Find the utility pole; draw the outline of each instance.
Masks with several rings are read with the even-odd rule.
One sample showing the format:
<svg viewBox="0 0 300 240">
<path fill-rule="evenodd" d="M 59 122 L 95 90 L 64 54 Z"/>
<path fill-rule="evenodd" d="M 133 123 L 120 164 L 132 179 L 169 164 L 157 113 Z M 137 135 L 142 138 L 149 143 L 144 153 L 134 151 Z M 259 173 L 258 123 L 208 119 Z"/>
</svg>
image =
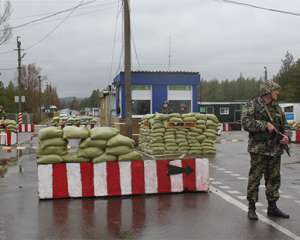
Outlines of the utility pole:
<svg viewBox="0 0 300 240">
<path fill-rule="evenodd" d="M 132 138 L 132 107 L 131 86 L 131 36 L 130 19 L 129 0 L 123 0 L 124 8 L 124 29 L 125 49 L 124 58 L 125 86 L 125 112 L 124 112 L 127 125 L 127 133 L 128 137 Z"/>
<path fill-rule="evenodd" d="M 268 78 L 267 77 L 267 68 L 268 67 L 264 66 L 264 79 L 266 82 Z"/>
<path fill-rule="evenodd" d="M 21 41 L 19 40 L 20 38 L 21 37 L 17 36 L 17 49 L 16 49 L 18 52 L 18 90 L 19 94 L 18 105 L 18 112 L 21 113 L 21 84 L 21 61 L 22 57 L 21 56 L 21 51 L 24 49 L 21 49 Z"/>
<path fill-rule="evenodd" d="M 42 109 L 41 111 L 42 103 L 42 88 L 41 81 L 41 77 L 39 74 L 38 78 L 39 86 L 39 108 L 40 122 L 42 121 Z"/>
</svg>

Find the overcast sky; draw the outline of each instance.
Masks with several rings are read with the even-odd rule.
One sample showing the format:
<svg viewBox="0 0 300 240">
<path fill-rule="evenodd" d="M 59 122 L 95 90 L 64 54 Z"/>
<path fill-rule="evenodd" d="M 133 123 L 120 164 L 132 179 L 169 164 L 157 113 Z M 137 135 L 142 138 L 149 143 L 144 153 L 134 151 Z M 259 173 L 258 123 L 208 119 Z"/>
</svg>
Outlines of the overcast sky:
<svg viewBox="0 0 300 240">
<path fill-rule="evenodd" d="M 132 28 L 135 46 L 132 46 L 132 52 L 133 70 L 168 70 L 169 50 L 171 45 L 171 70 L 198 71 L 204 79 L 227 79 L 237 78 L 241 72 L 245 77 L 254 77 L 258 78 L 263 76 L 263 67 L 267 65 L 270 76 L 277 73 L 281 65 L 281 60 L 288 50 L 296 58 L 300 57 L 300 17 L 264 11 L 225 3 L 221 0 L 130 0 L 131 8 Z M 81 97 L 88 97 L 92 90 L 97 88 L 101 89 L 111 83 L 112 79 L 120 69 L 120 59 L 122 47 L 122 14 L 120 14 L 120 0 L 97 0 L 92 3 L 73 12 L 71 16 L 43 41 L 32 48 L 28 48 L 43 38 L 59 24 L 70 12 L 54 17 L 37 24 L 29 25 L 25 27 L 14 29 L 12 38 L 8 43 L 0 47 L 0 52 L 16 49 L 16 36 L 21 36 L 22 46 L 25 50 L 26 55 L 23 60 L 24 64 L 34 63 L 42 68 L 42 75 L 47 77 L 49 82 L 56 86 L 60 97 L 74 96 Z M 10 22 L 10 26 L 15 26 L 60 10 L 72 7 L 82 2 L 86 2 L 90 0 L 11 0 L 13 11 Z M 300 12 L 300 0 L 275 1 L 271 0 L 240 0 L 241 2 L 255 4 L 260 6 L 296 12 Z M 8 54 L 0 54 L 0 68 L 16 67 L 17 59 L 16 51 Z M 5 82 L 16 79 L 16 71 L 1 71 L 1 80 Z M 114 45 L 114 36 L 116 32 L 116 40 Z"/>
</svg>

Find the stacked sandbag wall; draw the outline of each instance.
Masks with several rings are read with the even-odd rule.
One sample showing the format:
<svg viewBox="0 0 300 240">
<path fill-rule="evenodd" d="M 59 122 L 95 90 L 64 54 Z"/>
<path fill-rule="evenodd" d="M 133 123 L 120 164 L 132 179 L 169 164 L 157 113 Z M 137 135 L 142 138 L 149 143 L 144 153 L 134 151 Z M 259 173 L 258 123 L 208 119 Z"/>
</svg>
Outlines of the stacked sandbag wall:
<svg viewBox="0 0 300 240">
<path fill-rule="evenodd" d="M 5 131 L 13 132 L 17 132 L 18 128 L 17 124 L 15 120 L 6 119 L 4 120 L 0 120 L 0 131 L 6 132 Z"/>
<path fill-rule="evenodd" d="M 68 126 L 63 129 L 56 127 L 50 127 L 39 130 L 39 147 L 37 151 L 38 164 L 47 164 L 64 162 L 69 163 L 94 162 L 95 163 L 117 160 L 121 161 L 140 160 L 142 157 L 138 152 L 134 150 L 134 140 L 119 134 L 119 130 L 108 127 L 97 127 L 90 130 L 85 127 Z M 78 139 L 79 145 L 75 152 L 71 151 L 67 148 L 68 142 L 75 139 Z"/>
<path fill-rule="evenodd" d="M 216 150 L 215 146 L 218 123 L 219 122 L 216 116 L 211 114 L 190 113 L 184 114 L 175 113 L 169 114 L 161 114 L 158 113 L 146 115 L 140 122 L 140 127 L 139 148 L 144 152 L 155 155 L 168 154 L 177 154 L 200 155 L 212 155 L 216 154 Z"/>
</svg>

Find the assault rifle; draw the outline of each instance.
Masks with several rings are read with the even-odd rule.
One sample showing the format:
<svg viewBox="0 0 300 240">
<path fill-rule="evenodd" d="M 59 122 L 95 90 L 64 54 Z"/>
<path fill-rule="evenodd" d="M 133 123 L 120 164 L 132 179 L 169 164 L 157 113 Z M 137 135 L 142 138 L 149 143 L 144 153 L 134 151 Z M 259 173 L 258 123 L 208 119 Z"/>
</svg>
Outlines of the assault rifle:
<svg viewBox="0 0 300 240">
<path fill-rule="evenodd" d="M 282 148 L 287 154 L 290 158 L 291 155 L 290 154 L 290 149 L 288 145 L 286 144 L 282 144 L 281 145 L 280 140 L 284 137 L 286 136 L 282 133 L 274 126 L 274 131 L 276 135 L 274 138 L 274 143 L 277 144 L 279 143 Z"/>
<path fill-rule="evenodd" d="M 276 135 L 274 138 L 274 143 L 277 144 L 279 143 L 283 150 L 285 150 L 289 157 L 290 157 L 290 150 L 288 145 L 286 144 L 282 144 L 281 145 L 280 140 L 284 137 L 286 136 L 278 130 L 276 124 L 275 124 L 273 119 L 264 101 L 262 100 L 261 102 L 268 117 L 271 124 L 273 124 L 274 128 L 274 131 Z"/>
</svg>

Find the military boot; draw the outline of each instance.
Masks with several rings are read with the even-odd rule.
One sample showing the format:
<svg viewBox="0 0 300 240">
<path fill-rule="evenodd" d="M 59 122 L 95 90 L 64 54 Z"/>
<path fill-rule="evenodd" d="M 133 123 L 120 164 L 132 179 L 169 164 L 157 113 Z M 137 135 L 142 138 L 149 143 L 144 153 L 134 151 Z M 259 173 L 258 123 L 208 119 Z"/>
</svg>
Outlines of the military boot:
<svg viewBox="0 0 300 240">
<path fill-rule="evenodd" d="M 258 220 L 258 217 L 255 211 L 256 210 L 255 203 L 256 202 L 249 202 L 248 215 L 248 219 L 251 220 Z"/>
<path fill-rule="evenodd" d="M 275 201 L 270 201 L 268 202 L 268 206 L 267 215 L 270 217 L 284 218 L 288 218 L 291 217 L 287 214 L 281 211 L 277 206 Z"/>
</svg>

